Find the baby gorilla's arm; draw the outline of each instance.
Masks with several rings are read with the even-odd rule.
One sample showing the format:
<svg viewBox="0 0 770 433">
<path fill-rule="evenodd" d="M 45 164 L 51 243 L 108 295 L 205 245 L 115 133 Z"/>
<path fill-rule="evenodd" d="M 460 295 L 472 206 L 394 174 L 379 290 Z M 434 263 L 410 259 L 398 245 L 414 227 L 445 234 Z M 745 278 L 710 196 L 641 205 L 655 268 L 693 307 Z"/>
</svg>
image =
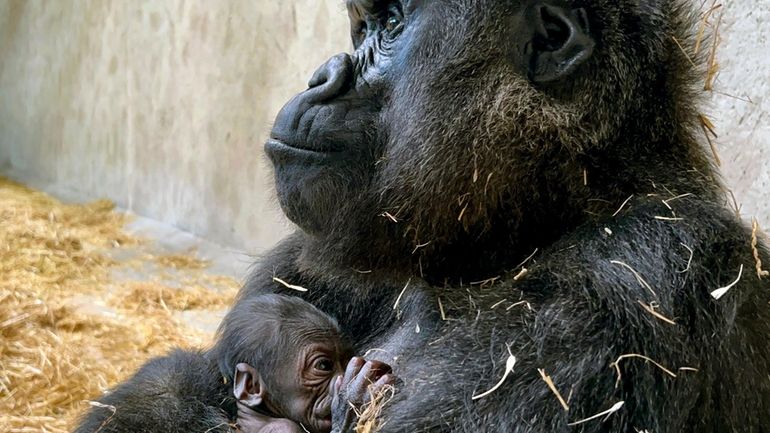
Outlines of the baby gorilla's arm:
<svg viewBox="0 0 770 433">
<path fill-rule="evenodd" d="M 381 392 L 386 386 L 391 385 L 395 382 L 395 377 L 391 374 L 392 370 L 390 366 L 378 361 L 367 361 L 358 357 L 354 357 L 347 366 L 344 376 L 337 379 L 333 387 L 332 416 L 332 433 L 341 433 L 352 432 L 358 420 L 356 412 L 361 413 L 361 408 L 372 400 L 371 398 Z"/>
</svg>

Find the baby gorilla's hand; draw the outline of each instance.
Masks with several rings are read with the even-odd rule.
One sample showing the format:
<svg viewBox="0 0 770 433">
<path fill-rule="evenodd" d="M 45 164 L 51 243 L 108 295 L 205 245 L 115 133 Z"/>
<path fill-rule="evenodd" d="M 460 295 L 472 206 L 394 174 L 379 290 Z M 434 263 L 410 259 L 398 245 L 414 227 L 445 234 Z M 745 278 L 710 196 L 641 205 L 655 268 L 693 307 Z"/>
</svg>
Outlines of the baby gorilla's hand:
<svg viewBox="0 0 770 433">
<path fill-rule="evenodd" d="M 395 377 L 391 374 L 392 370 L 390 366 L 384 363 L 372 360 L 366 361 L 362 358 L 354 357 L 349 363 L 343 376 L 337 378 L 333 387 L 332 416 L 332 433 L 341 433 L 352 432 L 358 420 L 358 415 L 364 406 L 370 402 L 372 398 L 382 391 L 385 386 L 395 383 Z"/>
</svg>

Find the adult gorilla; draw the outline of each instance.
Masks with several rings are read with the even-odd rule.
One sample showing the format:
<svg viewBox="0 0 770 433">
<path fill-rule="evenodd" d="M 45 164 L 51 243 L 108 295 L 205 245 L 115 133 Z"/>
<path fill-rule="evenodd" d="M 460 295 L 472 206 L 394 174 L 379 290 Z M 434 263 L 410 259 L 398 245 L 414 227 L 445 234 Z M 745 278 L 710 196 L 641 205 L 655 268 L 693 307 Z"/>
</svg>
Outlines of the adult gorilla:
<svg viewBox="0 0 770 433">
<path fill-rule="evenodd" d="M 273 277 L 310 289 L 303 297 L 339 319 L 364 348 L 391 364 L 404 383 L 384 413 L 384 431 L 573 431 L 568 425 L 624 404 L 612 414 L 575 426 L 583 431 L 718 432 L 757 432 L 770 430 L 770 286 L 756 274 L 750 233 L 728 209 L 700 137 L 697 98 L 703 80 L 688 58 L 698 18 L 692 5 L 673 0 L 613 0 L 535 1 L 468 0 L 402 1 L 348 0 L 355 53 L 336 56 L 318 70 L 306 91 L 292 99 L 279 114 L 266 149 L 275 166 L 278 195 L 284 211 L 301 229 L 272 252 L 243 289 L 241 298 L 271 291 L 293 292 L 273 281 Z M 472 399 L 500 382 L 512 353 L 519 361 L 500 387 L 484 398 Z M 565 400 L 563 406 L 538 371 L 548 374 Z M 718 300 L 710 293 L 738 281 Z"/>
<path fill-rule="evenodd" d="M 333 316 L 356 338 L 356 348 L 393 365 L 403 384 L 384 410 L 382 431 L 479 432 L 761 432 L 770 430 L 770 285 L 756 274 L 750 233 L 724 205 L 723 195 L 700 139 L 697 102 L 701 77 L 684 52 L 693 52 L 694 6 L 675 0 L 347 0 L 355 53 L 335 56 L 315 73 L 309 89 L 295 97 L 279 114 L 266 149 L 275 166 L 278 195 L 284 211 L 300 227 L 259 265 L 240 294 L 240 300 L 269 291 L 300 295 Z M 281 281 L 309 288 L 304 294 L 282 285 Z M 186 416 L 167 405 L 163 416 Z M 756 253 L 769 263 L 766 248 Z"/>
</svg>

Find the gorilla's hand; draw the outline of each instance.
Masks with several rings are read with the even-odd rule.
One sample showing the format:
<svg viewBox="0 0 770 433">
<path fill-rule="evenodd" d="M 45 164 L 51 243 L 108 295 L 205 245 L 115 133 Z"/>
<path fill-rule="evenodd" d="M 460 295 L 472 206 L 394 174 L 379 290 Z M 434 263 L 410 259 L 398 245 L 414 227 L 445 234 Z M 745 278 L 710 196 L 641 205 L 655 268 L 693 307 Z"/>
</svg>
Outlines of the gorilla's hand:
<svg viewBox="0 0 770 433">
<path fill-rule="evenodd" d="M 392 370 L 390 366 L 384 363 L 372 360 L 367 361 L 359 357 L 354 357 L 349 363 L 343 376 L 338 377 L 333 386 L 332 417 L 332 433 L 343 433 L 352 432 L 365 405 L 370 403 L 373 397 L 379 394 L 386 386 L 391 385 L 395 382 L 395 377 L 391 374 Z"/>
</svg>

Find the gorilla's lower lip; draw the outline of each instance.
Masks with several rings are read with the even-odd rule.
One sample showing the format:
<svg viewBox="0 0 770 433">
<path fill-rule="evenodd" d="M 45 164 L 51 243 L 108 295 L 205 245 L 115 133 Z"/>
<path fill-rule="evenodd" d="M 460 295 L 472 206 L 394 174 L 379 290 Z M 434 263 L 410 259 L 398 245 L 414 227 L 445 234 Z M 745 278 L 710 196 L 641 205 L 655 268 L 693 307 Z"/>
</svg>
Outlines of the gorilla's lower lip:
<svg viewBox="0 0 770 433">
<path fill-rule="evenodd" d="M 294 160 L 318 161 L 328 159 L 333 152 L 313 150 L 290 145 L 280 140 L 269 138 L 265 144 L 265 150 L 269 157 L 275 162 L 281 161 L 286 162 Z"/>
<path fill-rule="evenodd" d="M 324 154 L 335 153 L 335 151 L 330 149 L 315 149 L 306 147 L 298 146 L 291 144 L 286 141 L 276 138 L 270 137 L 266 143 L 266 147 L 283 148 L 288 148 L 298 152 L 304 152 L 314 154 Z"/>
<path fill-rule="evenodd" d="M 327 153 L 319 151 L 291 145 L 281 140 L 273 138 L 269 138 L 266 143 L 266 147 L 274 148 L 279 149 L 286 148 L 294 150 L 298 152 L 319 153 Z"/>
</svg>

